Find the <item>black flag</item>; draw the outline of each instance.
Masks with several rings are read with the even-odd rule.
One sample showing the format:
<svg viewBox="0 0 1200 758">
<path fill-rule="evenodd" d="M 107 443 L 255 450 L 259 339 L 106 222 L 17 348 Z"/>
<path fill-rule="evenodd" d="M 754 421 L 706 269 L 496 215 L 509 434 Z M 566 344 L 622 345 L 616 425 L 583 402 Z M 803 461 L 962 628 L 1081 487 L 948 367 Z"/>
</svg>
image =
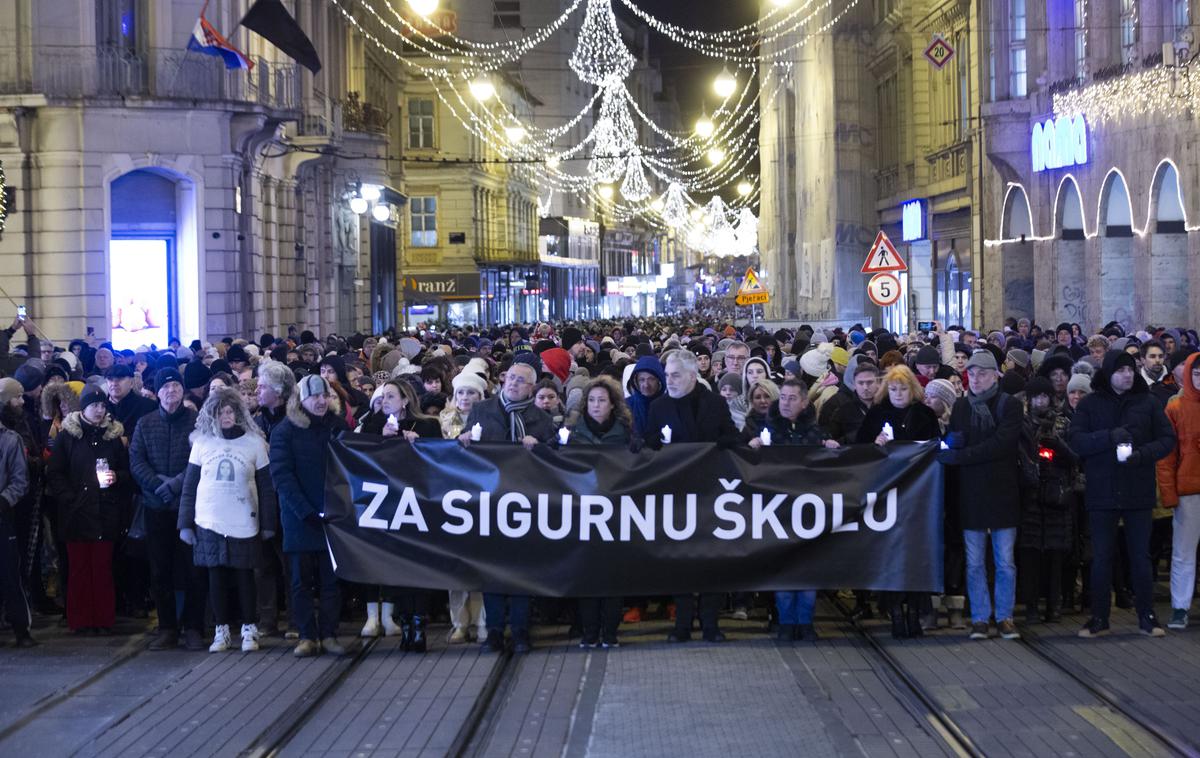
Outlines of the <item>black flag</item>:
<svg viewBox="0 0 1200 758">
<path fill-rule="evenodd" d="M 321 63 L 318 55 L 311 42 L 298 23 L 289 13 L 279 0 L 256 0 L 241 21 L 241 25 L 256 32 L 297 62 L 307 68 L 314 74 L 320 71 Z"/>
</svg>

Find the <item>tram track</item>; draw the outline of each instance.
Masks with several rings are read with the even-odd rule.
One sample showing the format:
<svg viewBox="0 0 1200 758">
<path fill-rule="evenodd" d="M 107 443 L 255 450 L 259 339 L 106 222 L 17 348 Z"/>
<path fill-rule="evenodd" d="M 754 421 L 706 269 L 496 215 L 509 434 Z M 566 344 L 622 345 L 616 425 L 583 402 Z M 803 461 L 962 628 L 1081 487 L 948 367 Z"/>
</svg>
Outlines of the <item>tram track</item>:
<svg viewBox="0 0 1200 758">
<path fill-rule="evenodd" d="M 1142 744 L 1155 744 L 1168 754 L 1191 757 L 1200 755 L 1200 746 L 1190 744 L 1174 735 L 1151 716 L 1134 706 L 1118 693 L 1112 691 L 1089 673 L 1055 655 L 1050 645 L 1035 633 L 1022 628 L 1021 644 L 1034 653 L 1043 662 L 1078 685 L 1101 705 L 1105 706 L 1121 716 L 1143 735 Z M 967 731 L 938 703 L 937 699 L 887 648 L 870 629 L 857 619 L 841 600 L 831 595 L 832 603 L 861 638 L 883 663 L 887 670 L 926 711 L 931 729 L 953 752 L 975 758 L 987 755 L 971 738 Z"/>
</svg>

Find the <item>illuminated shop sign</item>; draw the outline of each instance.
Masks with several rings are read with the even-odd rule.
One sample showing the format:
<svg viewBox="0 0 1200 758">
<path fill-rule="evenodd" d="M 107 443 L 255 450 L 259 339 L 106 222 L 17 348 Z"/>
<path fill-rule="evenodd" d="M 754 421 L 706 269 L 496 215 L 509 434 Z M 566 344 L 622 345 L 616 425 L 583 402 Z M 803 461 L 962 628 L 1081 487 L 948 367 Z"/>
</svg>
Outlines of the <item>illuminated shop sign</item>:
<svg viewBox="0 0 1200 758">
<path fill-rule="evenodd" d="M 1072 117 L 1065 116 L 1035 124 L 1031 140 L 1032 163 L 1034 172 L 1086 164 L 1088 158 L 1087 127 L 1084 116 L 1080 114 Z"/>
<path fill-rule="evenodd" d="M 925 229 L 925 202 L 919 199 L 908 201 L 902 204 L 902 241 L 912 241 L 924 239 L 927 235 Z"/>
</svg>

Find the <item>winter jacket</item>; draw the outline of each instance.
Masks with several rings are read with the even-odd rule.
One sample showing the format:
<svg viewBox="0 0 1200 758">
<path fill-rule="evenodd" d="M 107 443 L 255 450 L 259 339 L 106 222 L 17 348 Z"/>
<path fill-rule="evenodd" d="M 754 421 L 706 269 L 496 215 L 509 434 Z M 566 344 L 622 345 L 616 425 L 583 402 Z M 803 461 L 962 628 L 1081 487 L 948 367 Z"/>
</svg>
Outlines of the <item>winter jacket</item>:
<svg viewBox="0 0 1200 758">
<path fill-rule="evenodd" d="M 816 422 L 817 416 L 815 409 L 810 403 L 794 422 L 780 415 L 778 400 L 772 405 L 764 421 L 748 421 L 743 436 L 748 441 L 760 436 L 764 427 L 770 429 L 772 446 L 782 445 L 793 446 L 821 446 L 829 437 Z"/>
<path fill-rule="evenodd" d="M 131 472 L 143 495 L 142 502 L 145 507 L 165 510 L 178 508 L 191 447 L 189 437 L 195 425 L 196 413 L 181 403 L 176 412 L 168 414 L 161 406 L 154 412 L 142 417 L 133 433 L 129 451 Z M 166 502 L 156 493 L 164 481 L 170 489 L 170 497 Z"/>
<path fill-rule="evenodd" d="M 581 414 L 577 421 L 569 427 L 571 432 L 567 445 L 613 445 L 628 446 L 632 438 L 632 433 L 629 427 L 620 420 L 616 420 L 610 428 L 599 434 L 590 426 Z"/>
<path fill-rule="evenodd" d="M 1135 373 L 1133 386 L 1129 391 L 1118 395 L 1111 387 L 1111 377 L 1123 352 L 1109 350 L 1092 381 L 1093 393 L 1082 399 L 1075 410 L 1067 440 L 1070 447 L 1082 460 L 1086 482 L 1085 504 L 1088 510 L 1153 509 L 1156 501 L 1156 463 L 1175 448 L 1176 435 L 1159 403 L 1151 394 L 1141 376 Z M 1135 458 L 1125 463 L 1117 463 L 1116 443 L 1111 433 L 1119 427 L 1125 428 L 1131 435 Z"/>
<path fill-rule="evenodd" d="M 418 418 L 407 416 L 397 420 L 400 432 L 413 431 L 421 438 L 442 439 L 441 428 L 438 422 L 432 418 Z M 387 414 L 376 411 L 372 411 L 365 415 L 356 431 L 358 433 L 365 433 L 381 435 L 388 418 Z"/>
<path fill-rule="evenodd" d="M 324 498 L 327 449 L 331 441 L 347 431 L 340 403 L 332 397 L 325 416 L 318 418 L 305 411 L 296 392 L 288 401 L 286 419 L 273 430 L 270 441 L 270 472 L 279 502 L 285 552 L 308 552 L 325 550 L 326 546 L 321 518 L 324 511 Z"/>
<path fill-rule="evenodd" d="M 647 417 L 645 443 L 653 449 L 660 449 L 662 445 L 661 430 L 664 425 L 672 428 L 672 443 L 691 442 L 712 442 L 724 447 L 734 447 L 742 441 L 741 434 L 734 425 L 726 401 L 719 395 L 708 390 L 698 384 L 689 394 L 681 398 L 674 398 L 666 394 L 662 395 L 651 404 Z"/>
<path fill-rule="evenodd" d="M 891 424 L 893 432 L 893 438 L 898 441 L 922 441 L 939 439 L 941 428 L 936 415 L 929 407 L 919 402 L 912 402 L 902 410 L 894 407 L 887 396 L 867 411 L 863 422 L 856 434 L 855 443 L 873 443 L 882 430 L 885 423 Z"/>
<path fill-rule="evenodd" d="M 131 441 L 137 425 L 141 418 L 154 412 L 158 406 L 155 402 L 131 390 L 120 402 L 114 404 L 110 402 L 109 408 L 112 415 L 124 428 L 127 441 Z"/>
<path fill-rule="evenodd" d="M 842 444 L 851 444 L 855 442 L 859 430 L 865 419 L 870 406 L 862 402 L 855 394 L 851 400 L 840 404 L 835 412 L 827 422 L 821 422 L 822 428 L 826 430 L 830 437 Z M 823 412 L 819 418 L 824 418 Z"/>
<path fill-rule="evenodd" d="M 125 446 L 121 439 L 125 431 L 121 424 L 108 415 L 98 427 L 83 420 L 80 412 L 75 411 L 64 420 L 61 433 L 56 438 L 47 468 L 47 491 L 59 508 L 60 536 L 67 542 L 116 540 L 128 525 L 125 521 L 132 497 L 133 487 Z M 96 460 L 106 457 L 110 469 L 116 474 L 114 485 L 104 489 L 99 487 L 96 470 Z"/>
<path fill-rule="evenodd" d="M 1070 419 L 1057 408 L 1052 408 L 1041 415 L 1028 414 L 1023 421 L 1023 443 L 1027 460 L 1037 468 L 1037 483 L 1023 481 L 1021 515 L 1018 547 L 1039 550 L 1069 551 L 1074 547 L 1076 502 L 1075 483 L 1078 476 L 1077 458 L 1065 442 Z"/>
<path fill-rule="evenodd" d="M 265 438 L 269 441 L 275 427 L 282 423 L 286 416 L 286 409 L 287 407 L 286 402 L 274 410 L 262 407 L 255 413 L 254 418 Z"/>
<path fill-rule="evenodd" d="M 1157 480 L 1163 505 L 1172 509 L 1178 505 L 1180 496 L 1200 494 L 1200 391 L 1195 388 L 1190 380 L 1193 366 L 1200 357 L 1200 353 L 1194 353 L 1186 359 L 1183 375 L 1185 380 L 1182 394 L 1171 399 L 1167 404 L 1165 413 L 1175 434 L 1177 443 L 1168 454 L 1157 463 Z"/>
<path fill-rule="evenodd" d="M 5 427 L 0 427 L 0 520 L 8 519 L 13 508 L 27 493 L 28 485 L 26 457 L 24 444 L 17 433 Z"/>
<path fill-rule="evenodd" d="M 482 428 L 481 441 L 521 442 L 510 438 L 510 420 L 501 403 L 500 395 L 496 395 L 489 399 L 477 402 L 473 405 L 463 431 L 469 431 L 477 422 Z M 556 431 L 550 416 L 544 411 L 531 404 L 521 411 L 526 434 L 544 443 L 551 441 L 554 437 Z"/>
<path fill-rule="evenodd" d="M 657 356 L 649 355 L 640 358 L 635 365 L 627 386 L 629 394 L 627 401 L 634 420 L 634 433 L 641 438 L 647 436 L 647 430 L 646 422 L 650 406 L 655 400 L 665 396 L 666 385 L 665 368 Z M 638 389 L 637 375 L 642 372 L 648 372 L 657 377 L 660 383 L 660 393 L 653 397 L 644 396 Z"/>
<path fill-rule="evenodd" d="M 938 460 L 944 464 L 958 467 L 953 502 L 957 501 L 962 529 L 969 530 L 1016 528 L 1020 519 L 1020 479 L 1018 465 L 1018 451 L 1022 430 L 1023 409 L 1020 400 L 1000 392 L 997 387 L 997 393 L 986 402 L 996 426 L 987 432 L 972 428 L 973 411 L 968 397 L 959 398 L 952 408 L 947 437 L 951 449 L 941 451 Z"/>
</svg>

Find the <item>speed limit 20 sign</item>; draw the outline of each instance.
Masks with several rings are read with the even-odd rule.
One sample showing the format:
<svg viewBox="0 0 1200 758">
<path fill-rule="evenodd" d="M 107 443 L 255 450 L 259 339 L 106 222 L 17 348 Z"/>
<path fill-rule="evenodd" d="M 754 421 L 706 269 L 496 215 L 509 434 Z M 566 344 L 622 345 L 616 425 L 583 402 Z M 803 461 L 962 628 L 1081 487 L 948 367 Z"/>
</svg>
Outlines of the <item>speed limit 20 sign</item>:
<svg viewBox="0 0 1200 758">
<path fill-rule="evenodd" d="M 889 307 L 898 301 L 902 294 L 901 282 L 893 273 L 877 273 L 868 281 L 867 288 L 869 297 L 874 304 L 881 307 Z"/>
</svg>

